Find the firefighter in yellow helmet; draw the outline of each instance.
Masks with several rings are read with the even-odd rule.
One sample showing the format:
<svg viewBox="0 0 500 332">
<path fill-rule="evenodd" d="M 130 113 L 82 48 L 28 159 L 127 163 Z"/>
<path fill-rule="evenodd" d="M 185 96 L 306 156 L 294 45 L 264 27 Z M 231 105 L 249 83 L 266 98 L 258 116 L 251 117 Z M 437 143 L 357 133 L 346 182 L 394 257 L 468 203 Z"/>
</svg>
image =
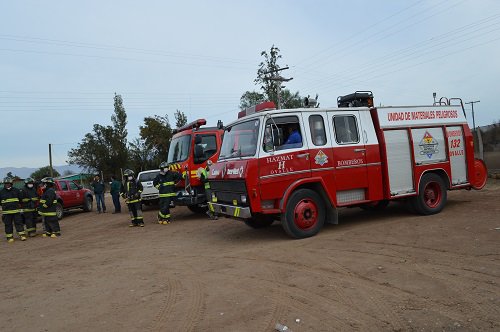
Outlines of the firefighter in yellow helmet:
<svg viewBox="0 0 500 332">
<path fill-rule="evenodd" d="M 10 177 L 6 177 L 3 182 L 4 182 L 4 186 L 0 191 L 0 198 L 2 209 L 2 220 L 5 225 L 5 233 L 8 243 L 14 242 L 13 231 L 15 225 L 16 230 L 21 241 L 26 241 L 26 236 L 21 218 L 20 201 L 21 195 L 19 189 L 13 187 L 13 179 Z"/>
</svg>

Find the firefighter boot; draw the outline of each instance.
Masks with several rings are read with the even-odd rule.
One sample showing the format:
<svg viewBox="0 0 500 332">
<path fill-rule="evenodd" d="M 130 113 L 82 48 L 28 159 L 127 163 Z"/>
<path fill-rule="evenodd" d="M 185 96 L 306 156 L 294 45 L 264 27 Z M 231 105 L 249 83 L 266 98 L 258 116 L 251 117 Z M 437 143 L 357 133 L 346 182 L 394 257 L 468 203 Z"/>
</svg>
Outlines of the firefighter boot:
<svg viewBox="0 0 500 332">
<path fill-rule="evenodd" d="M 13 234 L 8 234 L 6 235 L 7 241 L 7 243 L 13 243 L 14 241 Z"/>
<path fill-rule="evenodd" d="M 165 225 L 171 224 L 169 223 L 171 222 L 170 219 L 165 219 L 167 220 L 163 220 L 162 224 Z"/>
</svg>

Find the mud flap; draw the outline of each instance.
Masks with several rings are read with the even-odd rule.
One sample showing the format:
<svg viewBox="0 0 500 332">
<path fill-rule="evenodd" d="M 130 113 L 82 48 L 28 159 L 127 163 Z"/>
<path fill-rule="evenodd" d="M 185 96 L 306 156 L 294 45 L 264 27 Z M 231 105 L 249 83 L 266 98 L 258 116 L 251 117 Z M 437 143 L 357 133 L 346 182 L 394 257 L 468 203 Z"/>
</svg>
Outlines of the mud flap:
<svg viewBox="0 0 500 332">
<path fill-rule="evenodd" d="M 328 224 L 338 224 L 338 218 L 339 220 L 338 213 L 338 209 L 334 207 L 330 206 L 328 207 L 327 208 L 328 211 L 325 222 Z"/>
</svg>

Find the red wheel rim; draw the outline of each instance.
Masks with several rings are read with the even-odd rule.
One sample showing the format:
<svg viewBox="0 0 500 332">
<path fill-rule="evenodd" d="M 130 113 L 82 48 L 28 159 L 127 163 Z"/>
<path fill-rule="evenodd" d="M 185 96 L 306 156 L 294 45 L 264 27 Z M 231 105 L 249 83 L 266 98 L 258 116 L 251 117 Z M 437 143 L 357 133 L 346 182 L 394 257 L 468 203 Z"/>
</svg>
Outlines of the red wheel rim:
<svg viewBox="0 0 500 332">
<path fill-rule="evenodd" d="M 317 206 L 313 200 L 307 199 L 303 199 L 296 204 L 294 211 L 294 220 L 297 227 L 303 230 L 307 230 L 315 226 L 318 220 L 318 210 Z"/>
<path fill-rule="evenodd" d="M 435 208 L 440 204 L 442 197 L 442 193 L 440 185 L 436 182 L 430 182 L 425 186 L 424 193 L 424 203 L 430 208 Z"/>
<path fill-rule="evenodd" d="M 472 187 L 477 190 L 482 189 L 485 185 L 487 181 L 487 169 L 485 164 L 482 160 L 478 159 L 475 159 L 474 164 L 474 177 L 471 182 Z"/>
</svg>

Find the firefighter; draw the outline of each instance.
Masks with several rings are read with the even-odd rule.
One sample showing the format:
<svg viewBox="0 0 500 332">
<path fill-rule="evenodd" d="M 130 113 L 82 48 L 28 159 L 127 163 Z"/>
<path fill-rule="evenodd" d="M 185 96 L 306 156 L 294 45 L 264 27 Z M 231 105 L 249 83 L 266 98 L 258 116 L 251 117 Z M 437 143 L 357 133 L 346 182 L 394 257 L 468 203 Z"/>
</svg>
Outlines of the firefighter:
<svg viewBox="0 0 500 332">
<path fill-rule="evenodd" d="M 42 236 L 47 237 L 55 238 L 61 236 L 60 226 L 56 211 L 58 202 L 56 193 L 54 187 L 54 179 L 50 177 L 46 177 L 41 180 L 43 191 L 38 208 L 38 214 L 42 216 L 45 230 Z"/>
<path fill-rule="evenodd" d="M 176 195 L 175 190 L 175 183 L 181 179 L 181 175 L 179 173 L 172 170 L 170 168 L 166 162 L 162 162 L 159 166 L 160 172 L 153 181 L 153 185 L 159 190 L 159 202 L 160 208 L 158 214 L 158 224 L 162 224 L 166 225 L 170 223 L 171 219 L 170 210 L 170 206 L 171 198 Z"/>
<path fill-rule="evenodd" d="M 135 174 L 132 170 L 128 169 L 124 171 L 124 176 L 125 180 L 121 187 L 120 192 L 121 196 L 124 198 L 128 208 L 131 220 L 129 227 L 144 227 L 144 223 L 143 219 L 141 203 L 141 195 L 143 188 L 141 182 L 137 182 L 135 179 Z"/>
<path fill-rule="evenodd" d="M 199 171 L 199 176 L 202 183 L 204 183 L 204 186 L 208 208 L 207 214 L 211 220 L 217 220 L 218 218 L 217 214 L 213 209 L 212 205 L 210 203 L 212 199 L 211 195 L 212 193 L 208 179 L 209 169 L 210 171 L 210 166 L 212 165 L 212 161 L 208 160 L 205 168 L 200 168 Z"/>
<path fill-rule="evenodd" d="M 24 187 L 21 191 L 22 197 L 22 204 L 23 210 L 22 214 L 26 228 L 27 233 L 30 238 L 36 236 L 36 226 L 37 214 L 36 210 L 37 204 L 39 200 L 39 196 L 36 188 L 34 179 L 29 177 L 24 181 L 25 183 Z"/>
<path fill-rule="evenodd" d="M 22 221 L 20 207 L 20 202 L 21 194 L 19 190 L 13 186 L 13 179 L 10 177 L 6 177 L 4 180 L 4 186 L 2 190 L 0 190 L 0 198 L 2 209 L 2 219 L 5 225 L 5 232 L 8 244 L 14 242 L 13 231 L 14 225 L 21 241 L 27 240 Z"/>
</svg>

